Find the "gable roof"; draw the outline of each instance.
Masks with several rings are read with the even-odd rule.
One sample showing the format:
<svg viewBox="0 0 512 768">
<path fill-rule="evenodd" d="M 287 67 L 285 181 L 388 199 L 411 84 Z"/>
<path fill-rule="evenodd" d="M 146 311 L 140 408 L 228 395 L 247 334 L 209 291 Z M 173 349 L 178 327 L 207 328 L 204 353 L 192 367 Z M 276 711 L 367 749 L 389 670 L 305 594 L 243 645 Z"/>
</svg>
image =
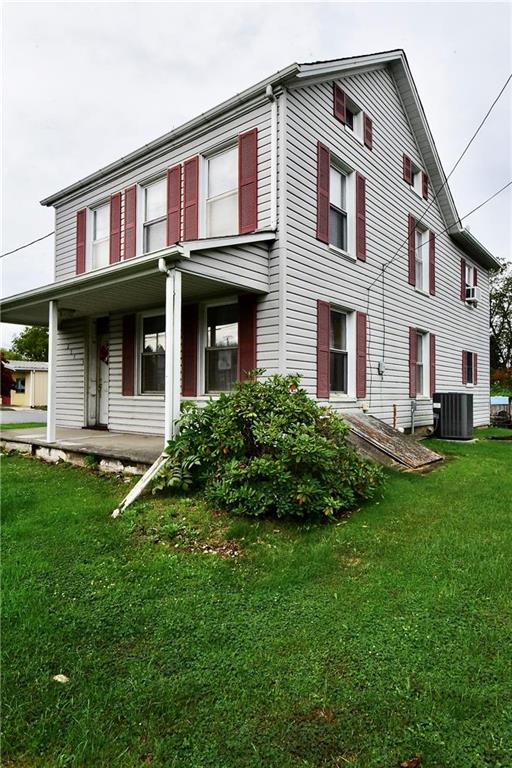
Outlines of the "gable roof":
<svg viewBox="0 0 512 768">
<path fill-rule="evenodd" d="M 161 147 L 172 143 L 182 136 L 211 121 L 237 106 L 258 97 L 264 96 L 268 89 L 304 84 L 349 76 L 385 66 L 391 71 L 406 114 L 434 190 L 438 190 L 437 199 L 444 222 L 449 234 L 459 247 L 484 267 L 490 269 L 500 268 L 499 262 L 462 224 L 453 199 L 428 122 L 403 49 L 396 49 L 366 55 L 306 63 L 294 63 L 186 123 L 77 182 L 42 200 L 40 204 L 48 206 L 56 203 L 86 186 L 120 169 L 129 163 L 136 162 Z"/>
<path fill-rule="evenodd" d="M 12 360 L 4 364 L 6 368 L 11 370 L 26 371 L 48 371 L 48 362 L 29 361 L 19 360 Z"/>
</svg>

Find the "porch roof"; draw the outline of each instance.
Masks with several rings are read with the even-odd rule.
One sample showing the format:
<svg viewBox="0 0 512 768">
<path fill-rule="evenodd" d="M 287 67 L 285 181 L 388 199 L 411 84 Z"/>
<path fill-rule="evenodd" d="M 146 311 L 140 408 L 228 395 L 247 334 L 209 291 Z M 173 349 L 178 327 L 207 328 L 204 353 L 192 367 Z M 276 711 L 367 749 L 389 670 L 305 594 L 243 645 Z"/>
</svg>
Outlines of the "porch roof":
<svg viewBox="0 0 512 768">
<path fill-rule="evenodd" d="M 111 265 L 3 299 L 0 304 L 2 322 L 32 325 L 47 326 L 49 321 L 49 301 L 57 300 L 61 319 L 68 319 L 104 315 L 126 311 L 135 311 L 165 305 L 165 274 L 160 271 L 159 265 L 162 259 L 168 268 L 182 262 L 182 295 L 184 301 L 214 298 L 236 292 L 254 290 L 233 278 L 232 282 L 187 271 L 194 252 L 207 250 L 225 245 L 237 245 L 247 242 L 260 242 L 274 240 L 275 232 L 263 231 L 249 235 L 200 240 L 174 245 L 156 252 Z"/>
</svg>

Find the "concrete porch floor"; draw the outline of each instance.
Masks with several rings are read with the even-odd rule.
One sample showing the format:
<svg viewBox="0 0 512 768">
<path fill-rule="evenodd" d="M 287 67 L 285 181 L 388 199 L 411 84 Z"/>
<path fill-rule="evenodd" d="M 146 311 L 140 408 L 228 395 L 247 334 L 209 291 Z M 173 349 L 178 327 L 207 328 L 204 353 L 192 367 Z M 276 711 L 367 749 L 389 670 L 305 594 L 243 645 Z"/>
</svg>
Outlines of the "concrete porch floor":
<svg viewBox="0 0 512 768">
<path fill-rule="evenodd" d="M 51 444 L 46 441 L 46 428 L 40 428 L 0 430 L 0 438 L 1 442 L 28 444 L 36 447 L 45 447 L 83 454 L 94 454 L 101 458 L 116 459 L 123 462 L 132 462 L 149 465 L 153 463 L 163 450 L 164 444 L 164 436 L 159 436 L 84 429 L 66 428 L 59 427 L 57 431 L 57 440 Z"/>
</svg>

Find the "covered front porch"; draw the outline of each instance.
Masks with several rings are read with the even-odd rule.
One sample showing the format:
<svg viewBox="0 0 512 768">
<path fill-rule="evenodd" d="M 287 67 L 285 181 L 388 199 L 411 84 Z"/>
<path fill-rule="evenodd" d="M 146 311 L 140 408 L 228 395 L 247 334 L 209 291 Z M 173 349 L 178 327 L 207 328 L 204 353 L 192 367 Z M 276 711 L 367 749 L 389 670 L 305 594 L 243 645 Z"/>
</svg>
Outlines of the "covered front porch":
<svg viewBox="0 0 512 768">
<path fill-rule="evenodd" d="M 206 386 L 208 357 L 205 353 L 211 334 L 206 324 L 210 306 L 235 305 L 238 311 L 236 356 L 224 349 L 219 357 L 225 365 L 237 365 L 237 376 L 256 365 L 256 305 L 268 292 L 268 244 L 274 237 L 274 233 L 259 233 L 249 236 L 252 242 L 241 249 L 236 238 L 172 246 L 156 253 L 112 265 L 2 301 L 3 321 L 49 326 L 48 417 L 44 444 L 53 445 L 70 440 L 96 454 L 97 442 L 112 446 L 123 441 L 123 433 L 141 433 L 139 437 L 150 439 L 159 451 L 176 432 L 182 398 L 208 397 L 214 392 Z M 160 325 L 151 352 L 161 352 L 159 359 L 151 359 L 154 376 L 144 374 L 150 322 L 146 323 L 145 317 L 158 317 Z M 82 435 L 63 433 L 62 428 L 79 430 Z M 93 439 L 89 427 L 99 430 Z"/>
</svg>

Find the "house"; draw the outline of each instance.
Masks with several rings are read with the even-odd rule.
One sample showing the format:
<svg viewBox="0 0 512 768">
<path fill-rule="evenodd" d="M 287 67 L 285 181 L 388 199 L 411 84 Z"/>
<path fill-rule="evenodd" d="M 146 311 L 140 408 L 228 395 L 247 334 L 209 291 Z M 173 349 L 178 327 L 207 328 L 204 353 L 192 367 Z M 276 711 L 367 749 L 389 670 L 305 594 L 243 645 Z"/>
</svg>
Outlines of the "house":
<svg viewBox="0 0 512 768">
<path fill-rule="evenodd" d="M 3 300 L 3 321 L 50 326 L 48 440 L 55 441 L 56 426 L 89 427 L 170 437 L 175 431 L 182 399 L 200 402 L 228 389 L 248 370 L 259 366 L 269 372 L 300 372 L 305 389 L 320 402 L 344 412 L 364 411 L 407 431 L 414 406 L 416 427 L 433 423 L 432 395 L 434 391 L 473 392 L 475 425 L 489 424 L 489 271 L 498 267 L 496 259 L 461 225 L 404 52 L 396 51 L 289 66 L 169 133 L 44 199 L 42 205 L 55 207 L 55 283 Z"/>
<path fill-rule="evenodd" d="M 4 365 L 12 374 L 13 380 L 13 387 L 10 394 L 10 404 L 13 406 L 19 406 L 29 408 L 47 406 L 47 396 L 48 362 L 21 361 L 10 361 Z"/>
</svg>

